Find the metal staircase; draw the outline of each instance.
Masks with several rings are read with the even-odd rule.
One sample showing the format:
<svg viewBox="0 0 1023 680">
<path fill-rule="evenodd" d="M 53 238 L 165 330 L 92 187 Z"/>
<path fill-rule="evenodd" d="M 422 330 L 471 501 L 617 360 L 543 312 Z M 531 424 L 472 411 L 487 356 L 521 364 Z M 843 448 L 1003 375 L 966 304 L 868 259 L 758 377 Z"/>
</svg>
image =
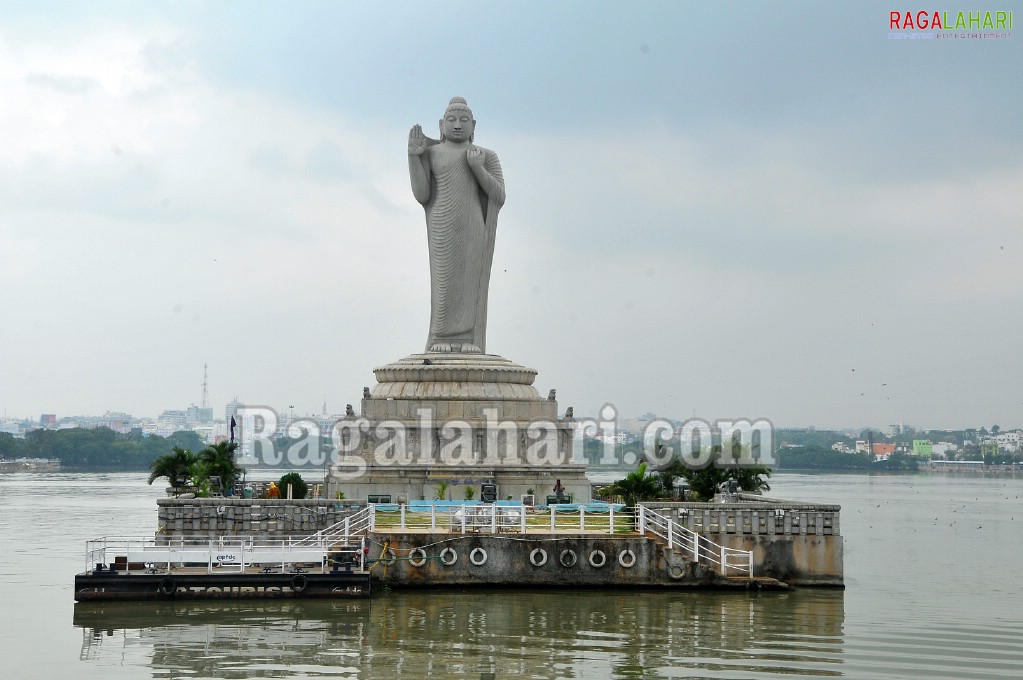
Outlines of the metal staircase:
<svg viewBox="0 0 1023 680">
<path fill-rule="evenodd" d="M 326 544 L 330 545 L 340 543 L 347 544 L 354 536 L 362 536 L 374 530 L 375 524 L 375 508 L 370 505 L 355 513 L 347 516 L 338 522 L 304 538 L 297 540 L 294 545 L 298 546 Z"/>
<path fill-rule="evenodd" d="M 727 577 L 737 576 L 753 579 L 753 552 L 723 546 L 693 531 L 673 520 L 643 506 L 639 506 L 637 526 L 640 533 L 653 536 L 670 550 L 697 564 L 711 564 L 716 566 L 722 576 Z"/>
</svg>

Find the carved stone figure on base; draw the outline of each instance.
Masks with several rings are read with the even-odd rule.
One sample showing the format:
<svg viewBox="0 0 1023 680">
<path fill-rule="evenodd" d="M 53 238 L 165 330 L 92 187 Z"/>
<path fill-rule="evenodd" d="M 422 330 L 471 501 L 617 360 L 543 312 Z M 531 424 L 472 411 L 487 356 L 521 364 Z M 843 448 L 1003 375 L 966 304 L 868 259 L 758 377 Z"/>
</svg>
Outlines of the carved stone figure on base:
<svg viewBox="0 0 1023 680">
<path fill-rule="evenodd" d="M 426 352 L 485 353 L 488 290 L 494 250 L 498 214 L 506 199 L 503 175 L 497 155 L 493 151 L 474 145 L 475 121 L 465 99 L 456 97 L 451 99 L 440 123 L 440 141 L 427 138 L 418 124 L 410 130 L 408 150 L 410 176 L 413 194 L 425 209 L 431 273 L 431 319 Z"/>
</svg>

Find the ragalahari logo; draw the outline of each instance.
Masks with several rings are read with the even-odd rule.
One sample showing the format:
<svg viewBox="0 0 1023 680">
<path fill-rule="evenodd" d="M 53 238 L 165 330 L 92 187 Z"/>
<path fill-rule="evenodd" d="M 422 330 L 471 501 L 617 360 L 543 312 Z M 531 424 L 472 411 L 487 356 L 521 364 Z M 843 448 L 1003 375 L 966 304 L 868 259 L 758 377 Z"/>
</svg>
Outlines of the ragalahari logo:
<svg viewBox="0 0 1023 680">
<path fill-rule="evenodd" d="M 931 10 L 903 11 L 891 10 L 889 14 L 889 39 L 1002 39 L 1011 38 L 1014 22 L 1012 11 L 939 11 Z"/>
</svg>

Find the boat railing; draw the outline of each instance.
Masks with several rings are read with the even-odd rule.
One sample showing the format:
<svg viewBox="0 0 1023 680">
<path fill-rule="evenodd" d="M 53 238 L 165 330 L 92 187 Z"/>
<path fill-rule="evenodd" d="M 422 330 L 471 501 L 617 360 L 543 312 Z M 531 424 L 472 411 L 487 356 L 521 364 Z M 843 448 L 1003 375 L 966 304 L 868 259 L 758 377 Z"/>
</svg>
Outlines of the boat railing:
<svg viewBox="0 0 1023 680">
<path fill-rule="evenodd" d="M 721 545 L 700 534 L 696 533 L 672 519 L 643 506 L 639 506 L 638 519 L 639 533 L 655 535 L 666 542 L 669 550 L 676 550 L 688 556 L 695 562 L 715 564 L 722 576 L 729 576 L 731 569 L 752 579 L 753 573 L 753 552 Z"/>
<path fill-rule="evenodd" d="M 209 573 L 229 571 L 243 572 L 248 568 L 259 566 L 266 572 L 274 571 L 279 567 L 281 572 L 289 570 L 299 572 L 307 565 L 324 573 L 336 565 L 365 567 L 365 537 L 338 542 L 325 535 L 317 540 L 297 539 L 268 540 L 254 537 L 222 537 L 205 541 L 186 538 L 173 538 L 103 537 L 86 542 L 86 572 L 154 572 L 178 566 L 205 566 Z"/>
</svg>

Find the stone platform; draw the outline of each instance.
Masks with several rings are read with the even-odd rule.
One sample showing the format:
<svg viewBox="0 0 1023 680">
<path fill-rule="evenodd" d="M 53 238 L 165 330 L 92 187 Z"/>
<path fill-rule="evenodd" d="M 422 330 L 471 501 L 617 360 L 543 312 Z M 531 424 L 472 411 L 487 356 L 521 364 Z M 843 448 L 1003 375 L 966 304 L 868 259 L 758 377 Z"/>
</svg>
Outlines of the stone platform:
<svg viewBox="0 0 1023 680">
<path fill-rule="evenodd" d="M 432 409 L 435 418 L 486 419 L 485 409 L 495 409 L 498 419 L 557 419 L 557 400 L 543 398 L 533 385 L 538 372 L 496 355 L 423 353 L 412 355 L 373 370 L 378 382 L 362 403 L 363 416 L 372 419 L 395 418 L 415 418 L 419 408 Z"/>
<path fill-rule="evenodd" d="M 328 477 L 328 495 L 344 492 L 346 498 L 388 498 L 388 502 L 433 499 L 446 484 L 449 499 L 462 500 L 469 486 L 478 500 L 482 484 L 497 484 L 497 498 L 518 500 L 531 489 L 541 502 L 559 480 L 575 501 L 589 501 L 589 486 L 583 462 L 572 462 L 574 419 L 558 416 L 558 402 L 552 389 L 545 398 L 533 385 L 538 372 L 494 354 L 426 353 L 411 355 L 373 370 L 378 384 L 364 391 L 360 414 L 352 414 L 342 421 L 365 422 L 368 427 L 357 451 L 353 452 L 357 464 L 336 466 Z M 362 462 L 366 467 L 359 476 L 351 473 Z"/>
</svg>

